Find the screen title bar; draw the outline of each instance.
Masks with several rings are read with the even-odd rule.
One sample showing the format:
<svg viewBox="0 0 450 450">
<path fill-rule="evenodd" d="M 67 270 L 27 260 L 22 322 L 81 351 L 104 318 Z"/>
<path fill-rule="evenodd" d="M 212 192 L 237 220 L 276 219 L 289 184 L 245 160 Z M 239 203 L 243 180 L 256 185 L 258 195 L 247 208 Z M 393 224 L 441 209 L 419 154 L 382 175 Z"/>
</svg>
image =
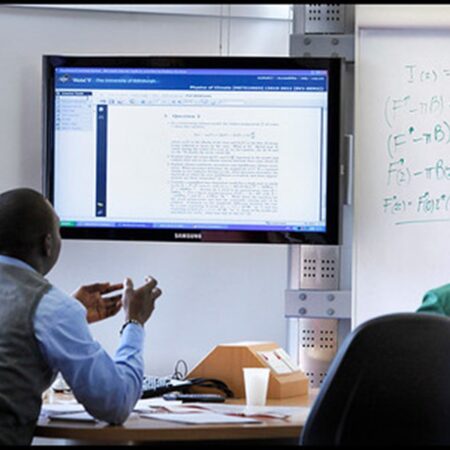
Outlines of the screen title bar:
<svg viewBox="0 0 450 450">
<path fill-rule="evenodd" d="M 176 72 L 169 70 L 140 69 L 130 72 L 131 69 L 116 69 L 106 72 L 102 69 L 93 69 L 57 68 L 55 74 L 55 88 L 60 89 L 130 89 L 153 90 L 186 90 L 205 91 L 209 90 L 250 91 L 327 91 L 327 78 L 326 71 L 270 70 L 219 70 L 195 69 Z"/>
</svg>

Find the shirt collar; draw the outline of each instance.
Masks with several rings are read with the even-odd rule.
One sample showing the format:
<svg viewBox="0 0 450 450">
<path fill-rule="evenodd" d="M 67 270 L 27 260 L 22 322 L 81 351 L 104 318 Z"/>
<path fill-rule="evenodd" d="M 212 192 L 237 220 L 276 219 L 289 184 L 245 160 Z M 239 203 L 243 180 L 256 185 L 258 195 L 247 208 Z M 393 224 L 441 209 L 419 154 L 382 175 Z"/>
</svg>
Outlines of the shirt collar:
<svg viewBox="0 0 450 450">
<path fill-rule="evenodd" d="M 16 258 L 4 255 L 0 255 L 0 263 L 6 264 L 25 269 L 37 272 L 33 267 L 23 261 Z"/>
</svg>

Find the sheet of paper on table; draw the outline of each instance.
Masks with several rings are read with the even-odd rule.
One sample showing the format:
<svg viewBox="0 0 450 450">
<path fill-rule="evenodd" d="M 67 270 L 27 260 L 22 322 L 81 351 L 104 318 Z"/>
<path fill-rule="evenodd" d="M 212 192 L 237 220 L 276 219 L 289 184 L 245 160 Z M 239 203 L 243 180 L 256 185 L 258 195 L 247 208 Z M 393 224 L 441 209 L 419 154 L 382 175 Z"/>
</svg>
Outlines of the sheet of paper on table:
<svg viewBox="0 0 450 450">
<path fill-rule="evenodd" d="M 84 412 L 62 413 L 53 413 L 48 415 L 48 418 L 52 420 L 74 421 L 91 422 L 97 422 L 97 419 L 96 419 L 86 411 L 82 411 Z"/>
<path fill-rule="evenodd" d="M 194 413 L 159 413 L 141 414 L 141 417 L 160 420 L 177 422 L 187 424 L 224 424 L 247 423 L 260 423 L 260 421 L 252 418 L 234 416 L 209 412 L 198 412 Z"/>
<path fill-rule="evenodd" d="M 182 405 L 182 401 L 167 401 L 160 397 L 144 399 L 139 399 L 133 410 L 134 412 L 141 413 L 157 413 L 170 412 L 177 412 L 177 408 L 178 408 Z"/>
<path fill-rule="evenodd" d="M 310 411 L 310 407 L 298 406 L 299 407 L 285 406 L 252 406 L 217 403 L 184 403 L 178 402 L 157 402 L 153 403 L 154 406 L 142 404 L 142 408 L 135 410 L 141 414 L 174 413 L 182 414 L 195 413 L 201 411 L 207 411 L 218 414 L 258 418 L 269 418 L 285 420 L 292 416 L 300 417 L 305 420 Z M 162 405 L 159 407 L 156 405 Z"/>
<path fill-rule="evenodd" d="M 85 410 L 84 406 L 78 403 L 73 403 L 69 404 L 65 403 L 53 403 L 51 404 L 43 404 L 41 410 L 41 415 L 47 416 L 51 414 L 58 414 L 73 413 L 86 411 Z"/>
<path fill-rule="evenodd" d="M 195 403 L 190 406 L 199 409 L 208 410 L 215 413 L 239 415 L 247 417 L 263 417 L 281 419 L 286 419 L 291 416 L 295 415 L 296 416 L 300 415 L 306 417 L 309 413 L 310 407 L 268 406 L 251 406 L 227 404 L 215 404 Z"/>
</svg>

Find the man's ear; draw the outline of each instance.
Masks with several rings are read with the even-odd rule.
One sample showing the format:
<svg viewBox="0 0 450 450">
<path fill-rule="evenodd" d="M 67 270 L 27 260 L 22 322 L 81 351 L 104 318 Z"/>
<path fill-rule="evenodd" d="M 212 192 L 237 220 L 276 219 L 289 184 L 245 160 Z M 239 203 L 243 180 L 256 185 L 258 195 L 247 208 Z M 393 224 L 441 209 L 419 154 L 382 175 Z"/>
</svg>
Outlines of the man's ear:
<svg viewBox="0 0 450 450">
<path fill-rule="evenodd" d="M 52 236 L 49 232 L 48 234 L 45 235 L 43 243 L 43 250 L 46 257 L 48 257 L 52 255 L 53 249 L 54 244 Z"/>
</svg>

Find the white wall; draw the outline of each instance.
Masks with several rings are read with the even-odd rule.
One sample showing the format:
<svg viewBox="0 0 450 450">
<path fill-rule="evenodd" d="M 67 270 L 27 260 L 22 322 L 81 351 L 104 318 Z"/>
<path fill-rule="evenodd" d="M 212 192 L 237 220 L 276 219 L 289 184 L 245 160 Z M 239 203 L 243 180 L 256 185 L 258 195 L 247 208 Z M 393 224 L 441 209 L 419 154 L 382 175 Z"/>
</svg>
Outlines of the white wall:
<svg viewBox="0 0 450 450">
<path fill-rule="evenodd" d="M 125 276 L 130 276 L 139 284 L 148 273 L 157 278 L 164 293 L 147 327 L 145 355 L 147 373 L 160 374 L 171 373 L 177 359 L 184 358 L 191 368 L 217 344 L 242 340 L 270 340 L 285 346 L 284 292 L 287 278 L 287 247 L 283 245 L 191 244 L 93 241 L 64 241 L 60 260 L 48 277 L 55 285 L 70 292 L 83 283 L 99 281 L 121 282 Z M 287 55 L 291 23 L 282 20 L 224 19 L 217 17 L 23 8 L 17 8 L 0 5 L 0 84 L 2 91 L 0 106 L 0 191 L 22 186 L 41 189 L 41 54 L 80 53 L 218 55 L 257 55 L 280 56 Z M 118 332 L 123 319 L 123 311 L 118 316 L 92 326 L 93 336 L 112 354 L 118 343 Z"/>
</svg>

